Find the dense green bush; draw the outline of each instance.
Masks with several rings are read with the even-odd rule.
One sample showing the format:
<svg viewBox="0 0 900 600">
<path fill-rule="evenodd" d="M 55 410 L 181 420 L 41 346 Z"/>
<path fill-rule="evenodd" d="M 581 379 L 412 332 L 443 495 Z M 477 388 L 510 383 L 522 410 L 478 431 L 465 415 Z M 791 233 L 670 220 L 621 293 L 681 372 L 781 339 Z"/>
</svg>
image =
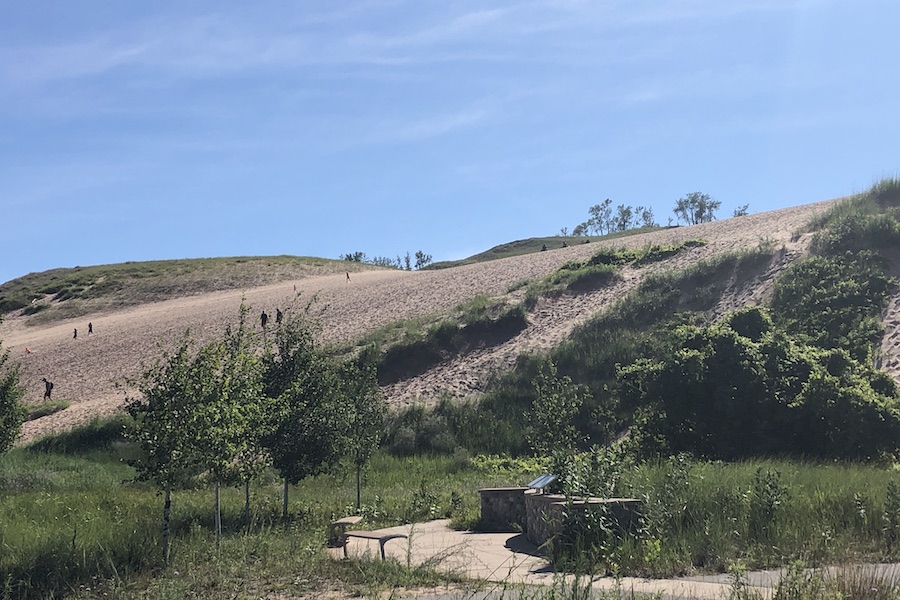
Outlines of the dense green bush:
<svg viewBox="0 0 900 600">
<path fill-rule="evenodd" d="M 721 324 L 704 327 L 681 325 L 669 352 L 657 359 L 643 358 L 619 369 L 619 402 L 639 407 L 633 442 L 641 453 L 666 455 L 686 451 L 706 458 L 737 459 L 751 456 L 792 455 L 831 458 L 873 459 L 896 452 L 900 438 L 900 403 L 895 388 L 841 349 L 825 350 L 796 342 L 770 322 L 763 309 L 753 308 L 739 312 Z M 737 330 L 751 334 L 747 338 Z"/>
<path fill-rule="evenodd" d="M 806 342 L 825 348 L 843 348 L 856 359 L 866 361 L 871 357 L 873 345 L 881 339 L 882 329 L 878 319 L 887 302 L 895 281 L 887 277 L 887 262 L 872 251 L 861 251 L 856 253 L 849 252 L 836 256 L 813 257 L 788 269 L 776 283 L 772 307 L 777 319 L 790 334 L 797 335 Z"/>
</svg>

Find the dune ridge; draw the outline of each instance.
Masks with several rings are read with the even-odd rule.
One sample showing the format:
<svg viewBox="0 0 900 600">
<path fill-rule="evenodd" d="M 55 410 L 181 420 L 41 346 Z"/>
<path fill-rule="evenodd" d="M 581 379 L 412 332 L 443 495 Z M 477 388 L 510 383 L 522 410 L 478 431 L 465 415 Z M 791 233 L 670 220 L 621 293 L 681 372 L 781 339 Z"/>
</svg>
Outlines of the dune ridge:
<svg viewBox="0 0 900 600">
<path fill-rule="evenodd" d="M 700 237 L 708 243 L 644 268 L 624 268 L 622 280 L 596 291 L 541 299 L 528 316 L 529 325 L 516 336 L 499 345 L 482 348 L 435 366 L 421 375 L 384 387 L 391 405 L 432 404 L 443 395 L 461 399 L 482 393 L 491 375 L 514 364 L 516 357 L 523 352 L 545 351 L 562 342 L 574 328 L 633 289 L 648 274 L 685 268 L 702 260 L 764 244 L 777 248 L 776 256 L 762 275 L 745 282 L 732 282 L 711 315 L 715 317 L 742 306 L 764 303 L 770 295 L 775 276 L 807 252 L 810 235 L 796 235 L 810 219 L 828 208 L 835 200 L 821 202 L 685 227 L 660 230 L 606 242 L 597 242 L 440 270 L 415 271 L 375 270 L 354 273 L 349 282 L 343 272 L 240 290 L 216 292 L 156 302 L 115 311 L 99 312 L 45 325 L 28 325 L 28 317 L 8 315 L 0 327 L 0 338 L 22 366 L 27 402 L 40 402 L 43 392 L 42 376 L 55 382 L 54 395 L 73 404 L 66 410 L 25 423 L 21 443 L 118 411 L 128 391 L 126 379 L 137 375 L 165 347 L 171 348 L 187 328 L 200 343 L 220 334 L 225 324 L 234 320 L 242 299 L 253 308 L 255 318 L 263 309 L 272 316 L 277 308 L 286 309 L 300 292 L 302 305 L 315 294 L 323 343 L 350 342 L 373 329 L 401 319 L 440 314 L 479 294 L 517 297 L 507 290 L 520 281 L 549 275 L 567 261 L 590 257 L 601 245 L 638 248 L 651 244 L 671 244 Z M 882 366 L 896 377 L 900 374 L 900 297 L 894 297 L 884 316 L 887 331 L 880 358 Z M 93 323 L 94 335 L 87 335 L 87 322 Z M 73 328 L 79 328 L 78 338 L 73 340 Z"/>
</svg>

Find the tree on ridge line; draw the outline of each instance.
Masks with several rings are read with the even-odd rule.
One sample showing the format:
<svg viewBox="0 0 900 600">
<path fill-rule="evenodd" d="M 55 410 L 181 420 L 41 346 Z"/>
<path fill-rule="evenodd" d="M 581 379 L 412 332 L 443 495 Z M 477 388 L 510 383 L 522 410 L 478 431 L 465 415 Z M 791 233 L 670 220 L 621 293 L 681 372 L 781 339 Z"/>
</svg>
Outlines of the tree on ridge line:
<svg viewBox="0 0 900 600">
<path fill-rule="evenodd" d="M 698 191 L 690 193 L 678 200 L 673 211 L 679 221 L 684 221 L 686 224 L 691 225 L 710 222 L 716 218 L 715 215 L 721 206 L 721 202 L 712 198 L 709 194 L 703 193 Z"/>
</svg>

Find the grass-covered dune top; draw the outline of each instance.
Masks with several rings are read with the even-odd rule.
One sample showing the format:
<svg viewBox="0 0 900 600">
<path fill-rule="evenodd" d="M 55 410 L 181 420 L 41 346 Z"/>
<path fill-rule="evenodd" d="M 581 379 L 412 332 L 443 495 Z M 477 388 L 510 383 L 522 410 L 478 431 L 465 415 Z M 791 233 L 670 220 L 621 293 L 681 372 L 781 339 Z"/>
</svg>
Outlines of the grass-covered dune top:
<svg viewBox="0 0 900 600">
<path fill-rule="evenodd" d="M 228 257 L 150 261 L 55 269 L 23 276 L 0 285 L 0 314 L 20 310 L 25 314 L 45 313 L 44 319 L 69 317 L 87 313 L 86 302 L 91 301 L 93 306 L 120 307 L 221 290 L 250 288 L 282 281 L 332 273 L 375 268 L 369 265 L 329 259 L 281 255 L 268 257 Z"/>
<path fill-rule="evenodd" d="M 613 232 L 602 236 L 562 236 L 534 237 L 501 244 L 485 251 L 463 259 L 451 261 L 443 261 L 431 264 L 425 269 L 442 269 L 500 259 L 548 250 L 600 241 L 604 241 L 637 235 L 657 230 L 658 228 L 634 228 L 629 230 Z"/>
</svg>

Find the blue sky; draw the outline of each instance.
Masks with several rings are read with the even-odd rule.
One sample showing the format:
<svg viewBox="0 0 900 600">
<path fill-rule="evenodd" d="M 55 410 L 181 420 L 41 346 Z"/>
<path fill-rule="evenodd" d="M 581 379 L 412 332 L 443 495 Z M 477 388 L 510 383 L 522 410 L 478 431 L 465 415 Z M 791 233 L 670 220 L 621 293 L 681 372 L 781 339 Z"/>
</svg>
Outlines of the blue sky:
<svg viewBox="0 0 900 600">
<path fill-rule="evenodd" d="M 505 241 L 560 232 L 588 218 L 588 207 L 608 197 L 616 204 L 651 206 L 664 225 L 677 198 L 703 190 L 722 202 L 721 219 L 745 203 L 753 213 L 858 192 L 883 177 L 899 174 L 900 121 L 897 117 L 900 4 L 893 1 L 669 0 L 476 2 L 447 0 L 297 1 L 16 2 L 0 0 L 0 219 L 0 281 L 55 267 L 186 257 L 289 254 L 332 257 L 357 250 L 390 257 L 422 249 L 438 260 L 461 258 Z"/>
</svg>

